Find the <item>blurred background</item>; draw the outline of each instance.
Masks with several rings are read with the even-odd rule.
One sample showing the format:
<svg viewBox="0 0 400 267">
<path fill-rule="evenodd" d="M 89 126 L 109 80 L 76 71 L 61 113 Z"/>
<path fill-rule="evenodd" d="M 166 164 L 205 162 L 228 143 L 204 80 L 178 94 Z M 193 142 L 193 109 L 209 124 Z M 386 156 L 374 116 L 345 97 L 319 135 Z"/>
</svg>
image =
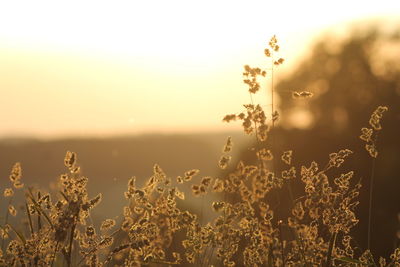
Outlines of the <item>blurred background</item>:
<svg viewBox="0 0 400 267">
<path fill-rule="evenodd" d="M 22 162 L 24 184 L 47 188 L 55 183 L 58 176 L 64 172 L 63 161 L 66 150 L 76 151 L 83 173 L 90 178 L 89 187 L 91 193 L 104 192 L 102 211 L 94 214 L 100 218 L 117 216 L 125 202 L 122 193 L 129 178 L 134 175 L 143 180 L 151 175 L 153 163 L 158 163 L 172 178 L 194 168 L 200 169 L 202 175 L 223 175 L 216 166 L 225 140 L 229 134 L 235 143 L 234 157 L 252 161 L 248 151 L 243 149 L 252 139 L 240 133 L 240 124 L 220 122 L 224 115 L 239 112 L 249 99 L 246 87 L 242 82 L 243 65 L 267 67 L 269 62 L 262 54 L 271 36 L 276 34 L 281 47 L 280 54 L 286 62 L 273 73 L 277 92 L 275 102 L 282 117 L 275 131 L 279 133 L 278 150 L 293 149 L 295 165 L 308 165 L 313 160 L 325 163 L 329 153 L 345 148 L 353 149 L 357 153 L 343 168 L 355 171 L 364 184 L 360 198 L 361 203 L 368 203 L 368 185 L 371 162 L 359 138 L 360 128 L 366 126 L 370 115 L 379 104 L 389 106 L 378 142 L 379 155 L 376 165 L 373 226 L 373 253 L 386 256 L 396 241 L 396 232 L 399 228 L 397 215 L 400 211 L 400 155 L 400 1 L 363 2 L 351 1 L 323 2 L 319 1 L 202 1 L 33 1 L 3 1 L 0 5 L 0 187 L 8 186 L 8 174 L 14 162 Z M 366 248 L 367 204 L 359 207 L 360 222 L 355 232 L 361 248 Z M 306 101 L 293 101 L 291 91 L 312 91 L 315 97 Z M 271 107 L 271 96 L 267 93 L 260 93 L 255 100 L 267 108 Z M 270 85 L 268 78 L 263 89 L 267 90 Z"/>
</svg>

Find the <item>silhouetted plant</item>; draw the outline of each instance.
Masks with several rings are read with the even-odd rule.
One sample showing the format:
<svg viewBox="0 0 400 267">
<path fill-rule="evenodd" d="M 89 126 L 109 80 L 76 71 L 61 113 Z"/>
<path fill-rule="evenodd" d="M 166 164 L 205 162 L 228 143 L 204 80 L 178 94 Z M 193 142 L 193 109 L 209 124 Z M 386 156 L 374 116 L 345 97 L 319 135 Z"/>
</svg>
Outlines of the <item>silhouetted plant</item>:
<svg viewBox="0 0 400 267">
<path fill-rule="evenodd" d="M 335 175 L 347 158 L 353 156 L 353 151 L 344 148 L 329 154 L 323 163 L 311 162 L 305 166 L 294 165 L 296 152 L 291 150 L 279 151 L 274 143 L 278 136 L 269 136 L 280 116 L 274 107 L 274 85 L 272 80 L 270 90 L 272 98 L 270 113 L 264 111 L 263 107 L 255 102 L 255 96 L 261 89 L 259 77 L 273 78 L 274 69 L 284 62 L 283 58 L 278 57 L 279 47 L 277 39 L 273 36 L 263 54 L 270 60 L 270 68 L 266 70 L 256 67 L 245 66 L 243 76 L 250 95 L 250 103 L 244 105 L 244 111 L 224 116 L 223 121 L 240 121 L 246 134 L 253 135 L 258 147 L 252 151 L 257 159 L 253 165 L 241 161 L 223 178 L 201 176 L 198 169 L 189 170 L 174 179 L 165 174 L 160 166 L 154 165 L 153 174 L 143 186 L 137 186 L 135 177 L 129 179 L 125 196 L 127 203 L 122 212 L 122 222 L 107 218 L 98 228 L 91 222 L 90 213 L 101 201 L 101 193 L 92 198 L 88 196 L 87 187 L 89 180 L 82 174 L 77 162 L 77 154 L 68 151 L 64 160 L 67 172 L 59 177 L 59 191 L 55 196 L 29 187 L 26 191 L 25 213 L 28 229 L 22 230 L 8 222 L 9 216 L 18 216 L 12 202 L 14 190 L 23 188 L 20 163 L 15 164 L 10 175 L 12 187 L 4 189 L 4 197 L 10 199 L 4 222 L 1 227 L 2 249 L 0 253 L 0 266 L 115 266 L 156 266 L 161 265 L 234 266 L 379 266 L 400 266 L 400 248 L 396 248 L 388 261 L 381 258 L 377 264 L 368 249 L 359 253 L 350 231 L 358 222 L 355 210 L 361 184 L 354 170 Z M 201 197 L 207 194 L 217 194 L 221 200 L 212 202 L 211 208 L 217 216 L 203 223 L 199 220 L 199 215 L 182 208 L 177 204 L 191 197 Z M 372 115 L 369 123 L 372 128 L 361 128 L 361 137 L 366 143 L 366 148 L 372 158 L 378 157 L 376 139 L 377 131 L 381 130 L 381 120 L 387 108 L 379 106 Z M 269 200 L 274 194 L 282 195 L 283 189 L 288 189 L 291 206 L 284 217 L 276 218 L 276 211 Z M 232 138 L 228 137 L 219 164 L 224 171 L 231 162 Z M 301 181 L 303 190 L 302 194 L 296 195 L 291 191 L 291 183 L 295 180 Z M 310 98 L 313 94 L 307 91 L 293 91 L 292 96 L 296 99 Z M 191 183 L 192 195 L 186 196 L 181 186 L 186 183 Z"/>
</svg>

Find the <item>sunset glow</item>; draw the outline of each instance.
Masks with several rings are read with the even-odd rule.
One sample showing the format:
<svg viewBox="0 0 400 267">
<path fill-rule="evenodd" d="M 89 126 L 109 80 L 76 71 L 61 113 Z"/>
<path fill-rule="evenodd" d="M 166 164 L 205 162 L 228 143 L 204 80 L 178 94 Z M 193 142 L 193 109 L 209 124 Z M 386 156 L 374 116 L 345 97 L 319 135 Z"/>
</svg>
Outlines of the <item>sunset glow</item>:
<svg viewBox="0 0 400 267">
<path fill-rule="evenodd" d="M 233 129 L 221 123 L 221 118 L 230 110 L 234 111 L 248 96 L 241 81 L 242 65 L 262 62 L 260 56 L 267 41 L 275 33 L 282 44 L 282 54 L 287 59 L 280 73 L 287 73 L 300 56 L 307 53 L 307 46 L 315 34 L 329 26 L 341 25 L 345 22 L 373 17 L 386 18 L 400 14 L 400 1 L 380 1 L 380 6 L 341 1 L 332 6 L 320 1 L 248 1 L 244 2 L 226 1 L 70 1 L 6 1 L 0 4 L 0 119 L 0 136 L 38 136 L 49 137 L 71 135 L 108 135 L 147 132 L 160 132 L 226 130 Z"/>
</svg>

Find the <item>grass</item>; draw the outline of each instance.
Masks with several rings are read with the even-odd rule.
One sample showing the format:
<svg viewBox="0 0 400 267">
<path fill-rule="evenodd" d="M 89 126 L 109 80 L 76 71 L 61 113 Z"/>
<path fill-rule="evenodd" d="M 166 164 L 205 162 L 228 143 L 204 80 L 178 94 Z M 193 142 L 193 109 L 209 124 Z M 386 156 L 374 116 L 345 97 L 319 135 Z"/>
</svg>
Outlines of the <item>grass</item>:
<svg viewBox="0 0 400 267">
<path fill-rule="evenodd" d="M 243 80 L 248 87 L 251 103 L 245 104 L 242 112 L 226 115 L 222 120 L 226 122 L 239 121 L 243 127 L 244 133 L 253 136 L 258 148 L 252 150 L 257 160 L 253 163 L 238 162 L 232 171 L 227 171 L 232 161 L 233 139 L 228 137 L 218 165 L 227 173 L 223 178 L 202 177 L 197 169 L 190 170 L 173 179 L 166 174 L 158 164 L 154 165 L 153 174 L 142 187 L 137 186 L 135 176 L 128 181 L 125 197 L 127 202 L 122 211 L 122 221 L 107 219 L 98 226 L 92 224 L 90 213 L 101 201 L 103 195 L 89 196 L 87 190 L 88 178 L 84 176 L 79 167 L 76 153 L 67 151 L 64 161 L 67 172 L 59 176 L 59 192 L 52 194 L 25 186 L 22 182 L 22 169 L 19 163 L 14 164 L 10 176 L 10 187 L 3 190 L 9 204 L 0 228 L 1 244 L 0 265 L 7 266 L 248 266 L 400 266 L 400 248 L 396 248 L 389 259 L 374 258 L 369 250 L 372 212 L 372 185 L 370 189 L 368 240 L 368 247 L 364 250 L 358 246 L 352 235 L 352 229 L 358 222 L 355 211 L 359 203 L 357 199 L 361 185 L 353 170 L 336 175 L 347 158 L 355 156 L 351 150 L 341 149 L 328 155 L 323 163 L 312 161 L 306 166 L 298 166 L 294 164 L 295 151 L 280 151 L 273 141 L 279 136 L 274 136 L 273 129 L 279 117 L 272 97 L 270 115 L 255 100 L 262 88 L 259 81 L 260 77 L 271 79 L 270 94 L 274 96 L 273 71 L 285 61 L 278 57 L 279 47 L 277 39 L 273 36 L 264 52 L 272 66 L 267 70 L 246 65 L 244 69 Z M 365 143 L 365 147 L 372 159 L 371 182 L 373 186 L 375 160 L 378 156 L 377 137 L 382 128 L 381 122 L 387 107 L 380 106 L 372 113 L 368 127 L 362 128 L 360 137 Z M 204 197 L 211 194 L 220 197 L 210 207 L 202 205 L 199 214 L 181 208 L 180 203 L 194 201 L 204 202 Z M 25 191 L 24 211 L 17 211 L 12 202 L 15 191 Z M 289 196 L 289 205 L 285 211 L 279 211 L 283 206 L 276 205 L 286 196 L 286 191 Z M 292 92 L 294 99 L 313 97 L 311 92 Z M 292 181 L 301 181 L 302 193 L 292 190 Z M 19 215 L 20 226 L 12 225 L 8 219 Z M 211 209 L 216 216 L 207 220 L 204 209 Z M 193 194 L 185 194 L 182 188 L 189 183 Z"/>
</svg>

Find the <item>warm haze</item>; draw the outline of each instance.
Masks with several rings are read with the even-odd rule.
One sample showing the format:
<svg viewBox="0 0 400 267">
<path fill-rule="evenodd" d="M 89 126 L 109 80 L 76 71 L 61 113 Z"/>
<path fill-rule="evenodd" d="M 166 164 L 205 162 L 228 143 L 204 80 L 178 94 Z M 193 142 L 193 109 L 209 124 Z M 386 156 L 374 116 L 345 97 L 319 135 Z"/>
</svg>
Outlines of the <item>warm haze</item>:
<svg viewBox="0 0 400 267">
<path fill-rule="evenodd" d="M 241 73 L 243 64 L 260 63 L 259 56 L 271 35 L 276 34 L 282 45 L 282 55 L 287 59 L 279 73 L 288 72 L 300 55 L 307 53 L 307 47 L 314 35 L 326 28 L 354 20 L 370 18 L 396 18 L 400 13 L 400 1 L 365 2 L 357 1 L 273 1 L 120 1 L 116 2 L 106 1 L 5 1 L 0 4 L 0 137 L 27 136 L 49 137 L 128 134 L 142 132 L 184 132 L 233 129 L 221 123 L 221 118 L 230 111 L 234 111 L 248 96 L 241 82 Z"/>
</svg>

